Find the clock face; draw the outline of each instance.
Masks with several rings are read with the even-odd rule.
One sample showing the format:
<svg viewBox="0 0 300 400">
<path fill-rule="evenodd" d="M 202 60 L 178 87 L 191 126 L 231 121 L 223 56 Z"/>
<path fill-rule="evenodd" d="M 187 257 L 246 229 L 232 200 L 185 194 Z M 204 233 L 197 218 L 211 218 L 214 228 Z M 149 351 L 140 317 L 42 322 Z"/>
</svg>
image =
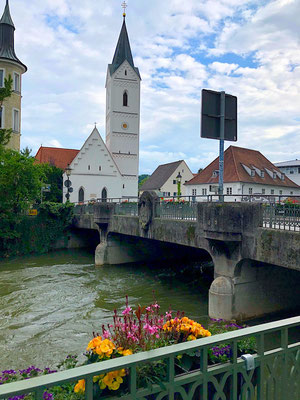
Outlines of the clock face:
<svg viewBox="0 0 300 400">
<path fill-rule="evenodd" d="M 124 122 L 123 121 L 122 125 L 121 125 L 123 130 L 127 130 L 128 128 L 128 123 Z"/>
</svg>

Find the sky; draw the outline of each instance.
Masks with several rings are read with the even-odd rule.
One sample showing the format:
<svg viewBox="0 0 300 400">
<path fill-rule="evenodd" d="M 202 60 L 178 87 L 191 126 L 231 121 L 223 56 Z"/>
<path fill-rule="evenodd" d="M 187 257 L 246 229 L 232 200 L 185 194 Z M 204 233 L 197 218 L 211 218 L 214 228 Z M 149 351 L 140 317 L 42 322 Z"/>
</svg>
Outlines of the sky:
<svg viewBox="0 0 300 400">
<path fill-rule="evenodd" d="M 141 74 L 140 174 L 152 173 L 159 164 L 185 159 L 193 173 L 206 166 L 218 156 L 219 141 L 200 138 L 201 89 L 205 88 L 228 93 L 238 97 L 238 142 L 226 142 L 225 148 L 232 144 L 258 150 L 273 162 L 300 159 L 300 0 L 150 0 L 128 0 L 126 22 L 135 64 Z M 112 60 L 122 24 L 122 0 L 10 0 L 11 14 L 16 27 L 15 46 L 17 55 L 29 68 L 22 81 L 22 148 L 29 146 L 35 155 L 40 145 L 80 149 L 96 122 L 101 135 L 105 139 L 105 83 L 107 66 Z M 5 0 L 0 0 L 0 8 L 4 10 Z"/>
</svg>

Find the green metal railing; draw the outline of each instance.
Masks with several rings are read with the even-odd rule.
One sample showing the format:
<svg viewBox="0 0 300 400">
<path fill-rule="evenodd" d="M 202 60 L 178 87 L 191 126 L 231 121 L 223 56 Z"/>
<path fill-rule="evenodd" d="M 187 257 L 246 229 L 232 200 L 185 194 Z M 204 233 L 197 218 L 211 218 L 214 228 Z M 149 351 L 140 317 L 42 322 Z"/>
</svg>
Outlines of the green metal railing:
<svg viewBox="0 0 300 400">
<path fill-rule="evenodd" d="M 168 201 L 166 202 L 162 201 L 157 205 L 156 210 L 156 217 L 163 219 L 187 220 L 193 221 L 197 221 L 197 202 L 184 202 Z"/>
<path fill-rule="evenodd" d="M 129 400 L 139 399 L 148 400 L 163 400 L 168 399 L 197 400 L 295 400 L 300 398 L 300 343 L 299 339 L 300 317 L 292 318 L 256 326 L 192 341 L 102 362 L 28 380 L 5 384 L 0 386 L 0 400 L 23 394 L 34 393 L 37 400 L 42 399 L 44 390 L 67 383 L 75 382 L 79 379 L 85 379 L 86 383 L 85 399 L 93 400 L 93 376 L 125 368 L 128 372 L 129 387 L 127 393 L 120 396 L 104 397 L 109 399 L 121 398 Z M 164 360 L 167 366 L 166 379 L 158 385 L 140 389 L 137 384 L 137 371 L 142 364 L 154 362 L 159 360 Z M 248 371 L 246 362 L 238 356 L 238 344 L 240 340 L 255 336 L 259 350 L 254 356 L 254 368 Z M 231 343 L 232 354 L 230 362 L 208 366 L 208 352 L 211 347 L 224 343 Z M 192 353 L 197 361 L 196 366 L 191 372 L 178 374 L 176 370 L 176 361 L 178 356 Z M 268 349 L 265 344 L 266 337 L 278 334 L 279 343 Z M 296 328 L 298 332 L 298 338 L 294 338 Z"/>
<path fill-rule="evenodd" d="M 263 226 L 268 228 L 279 229 L 294 231 L 300 232 L 300 204 L 294 204 L 296 205 L 288 204 L 271 204 L 263 206 Z"/>
<path fill-rule="evenodd" d="M 122 203 L 118 203 L 115 205 L 115 209 L 114 213 L 115 215 L 138 216 L 138 205 L 137 203 L 129 202 L 126 202 Z"/>
</svg>

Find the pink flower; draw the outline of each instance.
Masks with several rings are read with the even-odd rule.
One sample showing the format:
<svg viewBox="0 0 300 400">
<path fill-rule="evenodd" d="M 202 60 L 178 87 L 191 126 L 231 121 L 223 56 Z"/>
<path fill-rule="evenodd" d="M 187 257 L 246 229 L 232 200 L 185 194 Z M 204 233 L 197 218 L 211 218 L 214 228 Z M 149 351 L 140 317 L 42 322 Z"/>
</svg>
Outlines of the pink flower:
<svg viewBox="0 0 300 400">
<path fill-rule="evenodd" d="M 161 307 L 156 303 L 152 306 L 156 309 L 159 309 Z"/>
<path fill-rule="evenodd" d="M 147 306 L 149 307 L 146 307 L 146 311 L 151 312 L 151 306 Z"/>
<path fill-rule="evenodd" d="M 159 339 L 159 334 L 156 334 L 156 338 Z"/>
<path fill-rule="evenodd" d="M 102 337 L 105 339 L 107 339 L 111 336 L 109 331 L 105 330 L 103 333 Z"/>
<path fill-rule="evenodd" d="M 133 309 L 129 306 L 128 305 L 122 313 L 124 315 L 129 315 L 132 310 Z"/>
</svg>

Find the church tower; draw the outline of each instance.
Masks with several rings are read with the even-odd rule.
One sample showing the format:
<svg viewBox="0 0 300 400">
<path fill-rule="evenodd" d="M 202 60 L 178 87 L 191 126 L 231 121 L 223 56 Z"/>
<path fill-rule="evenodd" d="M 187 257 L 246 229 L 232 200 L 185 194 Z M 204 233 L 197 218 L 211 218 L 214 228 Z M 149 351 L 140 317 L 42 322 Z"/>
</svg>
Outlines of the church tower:
<svg viewBox="0 0 300 400">
<path fill-rule="evenodd" d="M 126 15 L 124 11 L 123 16 L 123 23 L 117 45 L 112 62 L 108 67 L 106 85 L 106 144 L 123 177 L 123 196 L 125 197 L 131 193 L 138 193 L 139 142 L 140 120 L 140 86 L 141 78 L 138 68 L 135 67 L 131 51 L 125 20 Z"/>
<path fill-rule="evenodd" d="M 21 120 L 21 90 L 22 74 L 26 72 L 28 68 L 16 57 L 14 46 L 14 35 L 15 27 L 10 14 L 9 1 L 6 0 L 6 3 L 3 15 L 0 21 L 0 87 L 4 87 L 4 80 L 10 75 L 13 81 L 13 92 L 11 97 L 5 99 L 1 108 L 0 109 L 0 129 L 12 129 L 12 133 L 10 141 L 6 147 L 10 148 L 20 152 Z"/>
</svg>

